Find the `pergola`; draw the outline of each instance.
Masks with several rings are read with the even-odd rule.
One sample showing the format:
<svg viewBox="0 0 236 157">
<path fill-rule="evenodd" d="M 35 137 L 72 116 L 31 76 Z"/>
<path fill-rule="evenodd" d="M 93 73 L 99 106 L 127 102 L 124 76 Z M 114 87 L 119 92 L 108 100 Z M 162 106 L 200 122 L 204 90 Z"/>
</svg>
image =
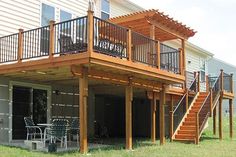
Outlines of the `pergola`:
<svg viewBox="0 0 236 157">
<path fill-rule="evenodd" d="M 196 32 L 180 22 L 177 21 L 167 15 L 166 15 L 158 10 L 151 9 L 153 10 L 147 10 L 133 13 L 121 16 L 116 17 L 109 19 L 110 22 L 121 25 L 122 26 L 130 28 L 135 31 L 147 36 L 150 36 L 150 29 L 155 29 L 155 33 L 154 31 L 153 36 L 157 40 L 161 41 L 165 41 L 175 39 L 182 39 L 186 40 L 190 37 L 194 36 Z"/>
</svg>

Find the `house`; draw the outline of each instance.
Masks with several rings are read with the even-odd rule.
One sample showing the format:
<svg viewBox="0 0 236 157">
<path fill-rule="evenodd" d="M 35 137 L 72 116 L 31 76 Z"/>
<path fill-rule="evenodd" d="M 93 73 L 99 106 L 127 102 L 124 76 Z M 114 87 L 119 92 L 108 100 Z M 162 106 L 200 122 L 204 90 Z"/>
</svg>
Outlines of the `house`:
<svg viewBox="0 0 236 157">
<path fill-rule="evenodd" d="M 225 80 L 222 71 L 220 77 L 210 79 L 204 89 L 204 73 L 206 73 L 206 60 L 212 55 L 207 52 L 199 52 L 199 48 L 187 42 L 187 39 L 195 35 L 195 31 L 157 10 L 144 10 L 128 1 L 96 1 L 93 12 L 91 2 L 88 8 L 88 1 L 76 1 L 68 8 L 68 1 L 48 1 L 0 1 L 7 10 L 1 10 L 3 24 L 0 28 L 1 32 L 0 43 L 0 95 L 1 113 L 0 125 L 1 129 L 0 140 L 10 142 L 19 139 L 25 139 L 26 133 L 23 117 L 32 116 L 36 123 L 51 123 L 52 119 L 60 118 L 67 119 L 79 118 L 80 124 L 80 151 L 85 154 L 88 150 L 88 137 L 101 136 L 101 128 L 106 128 L 110 138 L 119 137 L 126 139 L 126 149 L 132 149 L 132 137 L 150 137 L 154 143 L 158 136 L 161 145 L 165 143 L 165 139 L 168 131 L 170 139 L 177 140 L 187 140 L 198 143 L 207 119 L 215 110 L 217 102 L 221 112 L 222 98 L 233 99 L 233 90 L 225 91 L 221 82 L 232 80 Z M 186 73 L 186 69 L 194 73 L 195 69 L 187 68 L 187 63 L 196 65 L 196 71 L 198 62 L 203 68 L 201 74 Z M 195 60 L 187 55 L 188 50 L 194 53 L 200 53 L 200 57 Z M 222 140 L 222 124 L 220 122 L 219 135 Z M 222 114 L 219 114 L 219 118 L 222 122 Z M 213 87 L 210 91 L 208 86 Z M 165 123 L 168 119 L 169 124 Z"/>
</svg>

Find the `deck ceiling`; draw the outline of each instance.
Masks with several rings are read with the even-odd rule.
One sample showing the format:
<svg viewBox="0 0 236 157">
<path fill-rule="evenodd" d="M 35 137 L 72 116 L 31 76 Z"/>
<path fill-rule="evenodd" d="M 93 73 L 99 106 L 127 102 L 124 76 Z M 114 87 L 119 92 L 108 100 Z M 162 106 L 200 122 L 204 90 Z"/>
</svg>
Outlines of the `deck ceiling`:
<svg viewBox="0 0 236 157">
<path fill-rule="evenodd" d="M 110 22 L 121 25 L 121 26 L 128 27 L 135 31 L 140 33 L 146 36 L 150 36 L 150 24 L 154 24 L 155 26 L 155 39 L 159 40 L 160 41 L 164 41 L 176 39 L 187 39 L 190 37 L 194 36 L 196 32 L 180 22 L 174 20 L 167 15 L 163 14 L 163 12 L 159 12 L 158 10 L 151 9 L 153 10 L 147 10 L 133 13 L 121 16 L 116 17 L 109 19 Z"/>
</svg>

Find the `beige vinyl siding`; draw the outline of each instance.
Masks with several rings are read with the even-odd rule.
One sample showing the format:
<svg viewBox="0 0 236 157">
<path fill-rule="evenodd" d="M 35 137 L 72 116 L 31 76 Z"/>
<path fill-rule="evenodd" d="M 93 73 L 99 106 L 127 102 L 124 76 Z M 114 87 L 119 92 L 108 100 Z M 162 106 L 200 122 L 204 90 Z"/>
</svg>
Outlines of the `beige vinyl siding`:
<svg viewBox="0 0 236 157">
<path fill-rule="evenodd" d="M 51 6 L 55 8 L 55 19 L 57 22 L 60 21 L 60 10 L 62 10 L 71 13 L 73 18 L 86 15 L 87 14 L 88 4 L 88 0 L 65 0 L 61 1 L 57 0 L 2 0 L 0 3 L 0 36 L 8 35 L 13 33 L 17 33 L 19 28 L 23 28 L 25 30 L 36 28 L 41 26 L 41 4 L 44 3 Z M 99 16 L 100 18 L 100 0 L 97 0 L 95 6 L 95 16 Z"/>
<path fill-rule="evenodd" d="M 121 0 L 118 2 L 114 0 L 110 0 L 110 17 L 114 17 L 123 15 L 138 11 L 140 10 L 136 10 L 130 8 L 132 7 L 128 6 L 125 6 L 124 4 L 124 0 Z"/>
<path fill-rule="evenodd" d="M 4 1 L 0 1 L 0 27 L 0 36 L 2 36 L 18 32 L 18 29 L 21 28 L 25 29 L 25 30 L 34 28 L 39 26 L 40 24 L 40 1 L 38 0 L 32 0 L 28 1 L 24 0 L 2 0 Z"/>
</svg>

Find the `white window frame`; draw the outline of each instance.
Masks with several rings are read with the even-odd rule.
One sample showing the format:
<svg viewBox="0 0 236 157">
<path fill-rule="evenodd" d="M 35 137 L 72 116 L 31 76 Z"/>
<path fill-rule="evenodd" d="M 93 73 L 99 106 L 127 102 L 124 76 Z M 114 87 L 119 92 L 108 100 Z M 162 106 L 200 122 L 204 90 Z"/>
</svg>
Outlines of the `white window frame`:
<svg viewBox="0 0 236 157">
<path fill-rule="evenodd" d="M 100 2 L 101 6 L 100 5 L 101 10 L 101 19 L 102 17 L 102 13 L 108 14 L 110 19 L 110 8 L 111 8 L 110 4 L 110 0 L 104 0 L 109 2 L 109 12 L 107 12 L 103 10 L 102 9 L 102 0 L 101 0 L 101 4 Z"/>
</svg>

